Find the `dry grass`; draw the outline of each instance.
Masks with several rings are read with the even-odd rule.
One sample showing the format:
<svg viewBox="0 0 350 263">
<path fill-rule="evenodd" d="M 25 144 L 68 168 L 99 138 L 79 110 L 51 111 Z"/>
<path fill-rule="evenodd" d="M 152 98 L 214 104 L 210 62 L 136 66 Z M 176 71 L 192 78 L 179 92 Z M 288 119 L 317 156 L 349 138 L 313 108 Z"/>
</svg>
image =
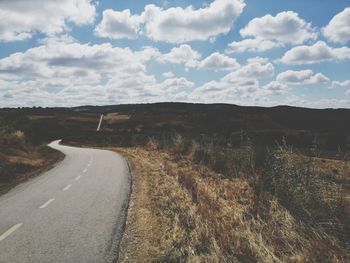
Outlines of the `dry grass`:
<svg viewBox="0 0 350 263">
<path fill-rule="evenodd" d="M 265 192 L 258 196 L 246 177 L 228 178 L 213 171 L 206 166 L 193 163 L 191 153 L 185 157 L 178 154 L 179 150 L 175 144 L 171 151 L 163 151 L 158 149 L 156 143 L 152 142 L 145 147 L 117 149 L 130 159 L 134 176 L 134 185 L 125 233 L 121 245 L 120 262 L 348 262 L 349 258 L 347 252 L 343 250 L 335 238 L 310 227 L 295 219 L 279 202 L 276 198 Z"/>
<path fill-rule="evenodd" d="M 332 159 L 318 158 L 314 158 L 315 166 L 321 172 L 323 172 L 334 177 L 335 180 L 339 181 L 350 182 L 350 161 L 338 160 Z"/>
<path fill-rule="evenodd" d="M 94 116 L 86 116 L 70 117 L 66 118 L 65 120 L 69 121 L 86 122 L 93 122 L 98 123 L 99 117 L 100 116 L 96 115 Z"/>
<path fill-rule="evenodd" d="M 128 149 L 119 149 L 117 150 L 127 156 L 132 166 L 133 176 L 133 188 L 129 207 L 126 230 L 121 246 L 120 259 L 121 262 L 149 262 L 156 261 L 162 257 L 164 252 L 170 249 L 168 245 L 160 240 L 166 232 L 168 223 L 166 218 L 158 214 L 157 207 L 160 203 L 168 203 L 163 199 L 169 197 L 164 192 L 169 186 L 169 182 L 163 181 L 171 178 L 161 177 L 157 176 L 161 168 L 159 164 L 153 155 L 139 148 L 130 148 Z"/>
<path fill-rule="evenodd" d="M 13 148 L 7 150 L 3 149 L 0 152 L 0 194 L 5 193 L 18 184 L 27 180 L 50 168 L 57 162 L 65 156 L 61 153 L 46 146 L 32 147 L 34 146 L 27 146 L 23 149 L 19 149 Z"/>
<path fill-rule="evenodd" d="M 31 115 L 27 117 L 31 120 L 41 120 L 50 119 L 54 119 L 57 117 L 53 115 Z"/>
<path fill-rule="evenodd" d="M 117 113 L 110 113 L 105 116 L 104 115 L 104 120 L 111 124 L 116 122 L 129 120 L 131 116 L 129 115 L 125 115 Z"/>
</svg>

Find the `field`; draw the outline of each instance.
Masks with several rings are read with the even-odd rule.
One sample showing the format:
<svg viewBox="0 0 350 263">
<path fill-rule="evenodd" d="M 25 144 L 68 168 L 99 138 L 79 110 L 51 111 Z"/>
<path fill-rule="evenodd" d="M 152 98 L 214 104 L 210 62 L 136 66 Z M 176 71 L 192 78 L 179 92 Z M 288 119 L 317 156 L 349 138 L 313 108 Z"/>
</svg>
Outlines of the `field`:
<svg viewBox="0 0 350 263">
<path fill-rule="evenodd" d="M 120 258 L 121 262 L 234 262 L 350 262 L 350 121 L 350 110 L 319 110 L 281 106 L 273 108 L 243 107 L 221 104 L 206 105 L 198 104 L 163 103 L 155 104 L 45 109 L 4 109 L 0 111 L 4 123 L 14 128 L 7 135 L 25 139 L 25 147 L 38 147 L 53 139 L 62 138 L 64 143 L 73 145 L 101 147 L 118 151 L 128 158 L 133 172 L 133 188 L 125 233 L 121 246 Z M 105 116 L 101 131 L 95 132 L 101 113 Z M 21 120 L 21 124 L 9 124 L 14 119 Z M 6 160 L 11 160 L 11 155 L 5 152 Z"/>
</svg>

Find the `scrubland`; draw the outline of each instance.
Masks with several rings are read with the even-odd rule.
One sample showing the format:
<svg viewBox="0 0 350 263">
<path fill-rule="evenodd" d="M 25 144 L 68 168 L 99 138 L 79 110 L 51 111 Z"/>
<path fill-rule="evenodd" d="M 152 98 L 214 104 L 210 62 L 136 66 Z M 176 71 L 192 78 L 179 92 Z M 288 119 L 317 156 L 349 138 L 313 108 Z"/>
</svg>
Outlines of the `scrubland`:
<svg viewBox="0 0 350 263">
<path fill-rule="evenodd" d="M 64 157 L 62 153 L 52 149 L 43 144 L 33 144 L 31 138 L 27 136 L 29 133 L 30 119 L 20 114 L 12 114 L 0 115 L 0 194 L 5 193 L 13 187 L 22 182 L 50 168 L 56 163 Z"/>
<path fill-rule="evenodd" d="M 350 167 L 346 156 L 341 160 L 320 159 L 314 156 L 304 156 L 286 145 L 276 145 L 270 149 L 258 150 L 246 139 L 238 149 L 218 147 L 214 143 L 189 141 L 179 135 L 170 139 L 161 141 L 151 140 L 144 147 L 118 148 L 129 160 L 133 169 L 134 184 L 126 228 L 121 247 L 120 262 L 348 262 L 350 258 L 350 191 L 349 187 L 350 175 Z"/>
<path fill-rule="evenodd" d="M 50 140 L 62 138 L 63 143 L 79 146 L 99 147 L 111 149 L 121 153 L 128 159 L 132 169 L 133 187 L 124 235 L 120 248 L 120 262 L 350 262 L 350 166 L 349 162 L 350 140 L 350 110 L 319 110 L 281 106 L 273 108 L 243 107 L 221 104 L 210 105 L 173 103 L 46 109 L 14 109 L 0 111 L 0 125 L 10 127 L 0 137 L 5 138 L 0 146 L 0 166 L 13 160 L 40 165 L 49 154 L 32 154 Z M 95 132 L 101 113 L 105 116 L 101 131 Z M 19 114 L 16 118 L 1 119 L 12 114 Z M 13 168 L 22 167 L 18 163 L 14 163 Z M 23 171 L 15 170 L 23 176 Z M 11 123 L 16 119 L 22 122 Z M 10 157 L 16 151 L 15 158 Z"/>
</svg>

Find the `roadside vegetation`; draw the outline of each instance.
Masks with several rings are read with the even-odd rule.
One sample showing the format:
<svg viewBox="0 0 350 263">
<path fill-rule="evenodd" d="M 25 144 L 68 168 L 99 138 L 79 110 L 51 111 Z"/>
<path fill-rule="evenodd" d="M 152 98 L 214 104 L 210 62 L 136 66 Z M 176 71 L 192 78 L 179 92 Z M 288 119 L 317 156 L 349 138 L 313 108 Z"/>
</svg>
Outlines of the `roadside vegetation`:
<svg viewBox="0 0 350 263">
<path fill-rule="evenodd" d="M 24 115 L 17 112 L 10 112 L 12 113 L 0 114 L 0 194 L 4 193 L 19 183 L 24 181 L 51 167 L 59 160 L 63 158 L 62 154 L 42 144 L 35 144 L 32 139 L 31 132 L 31 121 Z"/>
<path fill-rule="evenodd" d="M 200 141 L 187 140 L 178 134 L 177 136 L 159 141 L 151 139 L 145 147 L 123 148 L 119 150 L 131 160 L 135 180 L 131 207 L 128 218 L 128 223 L 122 245 L 121 262 L 142 262 L 145 254 L 148 262 L 348 262 L 350 258 L 350 168 L 346 154 L 343 160 L 332 160 L 302 155 L 284 143 L 264 149 L 256 149 L 248 138 L 243 138 L 240 148 L 222 147 L 207 138 Z"/>
</svg>

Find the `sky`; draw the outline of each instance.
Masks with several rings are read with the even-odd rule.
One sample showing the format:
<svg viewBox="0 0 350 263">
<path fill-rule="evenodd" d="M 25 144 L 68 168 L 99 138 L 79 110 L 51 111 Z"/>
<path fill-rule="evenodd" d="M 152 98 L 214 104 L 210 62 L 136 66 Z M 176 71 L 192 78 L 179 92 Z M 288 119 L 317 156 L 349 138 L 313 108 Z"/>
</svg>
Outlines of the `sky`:
<svg viewBox="0 0 350 263">
<path fill-rule="evenodd" d="M 115 104 L 165 102 L 226 103 L 254 106 L 267 106 L 286 105 L 319 108 L 350 108 L 350 0 L 215 0 L 211 1 L 185 0 L 140 0 L 136 1 L 104 0 L 97 1 L 91 0 L 0 0 L 0 107 L 106 105 Z"/>
</svg>

